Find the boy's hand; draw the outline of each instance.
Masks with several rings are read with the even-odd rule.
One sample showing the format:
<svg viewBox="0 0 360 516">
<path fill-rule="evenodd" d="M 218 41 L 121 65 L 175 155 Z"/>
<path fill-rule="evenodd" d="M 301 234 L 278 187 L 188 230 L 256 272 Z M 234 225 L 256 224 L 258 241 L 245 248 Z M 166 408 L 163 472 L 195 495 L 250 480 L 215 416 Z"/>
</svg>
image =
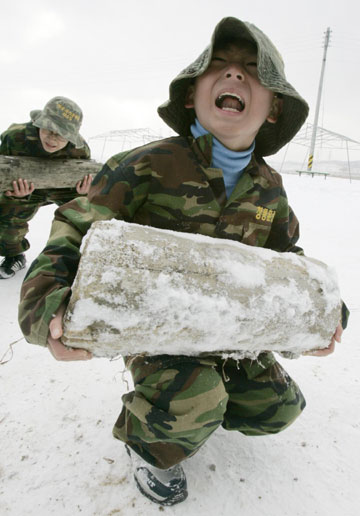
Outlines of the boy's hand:
<svg viewBox="0 0 360 516">
<path fill-rule="evenodd" d="M 92 354 L 84 349 L 78 349 L 70 348 L 66 346 L 62 343 L 60 339 L 63 333 L 62 321 L 66 306 L 63 304 L 54 316 L 49 325 L 50 334 L 48 338 L 48 347 L 51 353 L 56 360 L 63 361 L 67 361 L 88 360 L 92 358 Z"/>
<path fill-rule="evenodd" d="M 80 194 L 84 195 L 88 193 L 92 182 L 93 176 L 90 174 L 85 176 L 84 177 L 82 181 L 80 179 L 76 185 L 76 189 L 78 194 Z"/>
<path fill-rule="evenodd" d="M 341 323 L 339 323 L 331 340 L 330 344 L 327 348 L 310 351 L 304 352 L 303 354 L 305 355 L 321 357 L 327 356 L 335 351 L 335 342 L 341 342 L 341 338 L 343 331 L 343 329 Z"/>
<path fill-rule="evenodd" d="M 27 179 L 24 180 L 20 178 L 19 179 L 12 182 L 13 186 L 13 191 L 9 190 L 5 192 L 6 197 L 7 196 L 18 197 L 18 198 L 25 197 L 29 195 L 34 191 L 35 187 L 33 183 L 28 184 Z"/>
</svg>

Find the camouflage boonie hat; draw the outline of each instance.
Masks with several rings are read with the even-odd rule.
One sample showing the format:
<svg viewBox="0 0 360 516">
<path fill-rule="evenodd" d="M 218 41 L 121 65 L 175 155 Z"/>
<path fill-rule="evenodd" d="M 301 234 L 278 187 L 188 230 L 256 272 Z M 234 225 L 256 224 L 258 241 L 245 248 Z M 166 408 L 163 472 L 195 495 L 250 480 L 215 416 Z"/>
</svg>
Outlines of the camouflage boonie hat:
<svg viewBox="0 0 360 516">
<path fill-rule="evenodd" d="M 65 97 L 57 96 L 48 101 L 43 110 L 34 110 L 29 113 L 34 126 L 51 131 L 60 135 L 60 136 L 74 144 L 76 148 L 80 148 L 84 146 L 84 141 L 80 135 L 79 132 L 83 117 L 82 111 L 78 105 L 73 101 Z"/>
<path fill-rule="evenodd" d="M 293 138 L 303 124 L 307 117 L 309 108 L 307 103 L 287 81 L 284 72 L 284 65 L 281 55 L 266 35 L 254 25 L 232 17 L 222 18 L 215 28 L 210 44 L 194 62 L 186 68 L 171 82 L 169 90 L 169 100 L 158 107 L 158 114 L 174 131 L 183 136 L 191 135 L 190 127 L 194 120 L 194 110 L 184 107 L 186 94 L 192 79 L 202 75 L 210 64 L 214 47 L 219 41 L 243 38 L 252 42 L 257 46 L 258 75 L 261 84 L 273 92 L 282 95 L 283 99 L 282 111 L 275 125 L 266 121 L 261 127 L 255 139 L 256 145 L 256 152 L 262 156 L 266 156 L 274 154 Z"/>
</svg>

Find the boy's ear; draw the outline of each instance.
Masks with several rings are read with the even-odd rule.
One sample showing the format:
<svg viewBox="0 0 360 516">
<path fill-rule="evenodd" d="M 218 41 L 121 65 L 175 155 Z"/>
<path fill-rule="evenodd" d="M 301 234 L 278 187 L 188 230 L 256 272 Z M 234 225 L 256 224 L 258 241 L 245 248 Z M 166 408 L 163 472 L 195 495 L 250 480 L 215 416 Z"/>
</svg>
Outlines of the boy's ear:
<svg viewBox="0 0 360 516">
<path fill-rule="evenodd" d="M 188 88 L 185 98 L 184 108 L 194 108 L 194 85 L 190 85 Z"/>
<path fill-rule="evenodd" d="M 270 123 L 276 123 L 282 111 L 283 100 L 277 96 L 275 94 L 274 96 L 269 114 L 266 120 Z"/>
</svg>

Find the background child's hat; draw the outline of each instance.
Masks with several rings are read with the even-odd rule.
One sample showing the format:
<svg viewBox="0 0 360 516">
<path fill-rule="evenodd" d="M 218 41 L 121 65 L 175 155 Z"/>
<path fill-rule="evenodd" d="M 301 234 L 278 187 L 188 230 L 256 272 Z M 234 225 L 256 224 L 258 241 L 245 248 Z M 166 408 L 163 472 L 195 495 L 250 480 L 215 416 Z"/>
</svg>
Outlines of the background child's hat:
<svg viewBox="0 0 360 516">
<path fill-rule="evenodd" d="M 257 47 L 258 63 L 258 74 L 261 84 L 270 90 L 282 95 L 283 99 L 282 113 L 274 125 L 266 121 L 261 127 L 255 139 L 256 145 L 255 152 L 263 156 L 274 154 L 294 137 L 307 118 L 309 108 L 307 103 L 287 81 L 284 72 L 284 65 L 281 55 L 266 35 L 255 26 L 247 22 L 243 22 L 236 18 L 228 17 L 221 20 L 215 28 L 210 45 L 205 50 L 195 61 L 178 75 L 170 84 L 170 98 L 158 108 L 158 114 L 174 131 L 183 136 L 190 135 L 190 127 L 194 120 L 194 111 L 184 107 L 186 94 L 191 81 L 202 74 L 209 67 L 214 47 L 218 42 L 223 40 L 243 38 L 255 43 Z"/>
<path fill-rule="evenodd" d="M 29 113 L 34 126 L 44 129 L 46 129 L 58 134 L 62 137 L 74 144 L 76 148 L 80 148 L 84 146 L 84 141 L 80 135 L 79 132 L 83 117 L 82 111 L 78 105 L 73 101 L 65 97 L 57 96 L 48 101 L 43 110 L 34 110 Z"/>
</svg>

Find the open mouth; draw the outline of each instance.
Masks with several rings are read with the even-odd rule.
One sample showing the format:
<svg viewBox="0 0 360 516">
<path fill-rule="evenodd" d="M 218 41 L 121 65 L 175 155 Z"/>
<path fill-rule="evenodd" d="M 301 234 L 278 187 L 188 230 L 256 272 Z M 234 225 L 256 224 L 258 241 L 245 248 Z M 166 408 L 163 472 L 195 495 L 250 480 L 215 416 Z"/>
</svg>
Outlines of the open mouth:
<svg viewBox="0 0 360 516">
<path fill-rule="evenodd" d="M 57 145 L 52 144 L 48 142 L 45 142 L 45 145 L 48 149 L 53 150 L 57 148 Z"/>
<path fill-rule="evenodd" d="M 245 107 L 245 103 L 241 97 L 233 93 L 225 92 L 218 96 L 214 104 L 219 108 L 226 111 L 235 112 L 242 112 Z"/>
</svg>

